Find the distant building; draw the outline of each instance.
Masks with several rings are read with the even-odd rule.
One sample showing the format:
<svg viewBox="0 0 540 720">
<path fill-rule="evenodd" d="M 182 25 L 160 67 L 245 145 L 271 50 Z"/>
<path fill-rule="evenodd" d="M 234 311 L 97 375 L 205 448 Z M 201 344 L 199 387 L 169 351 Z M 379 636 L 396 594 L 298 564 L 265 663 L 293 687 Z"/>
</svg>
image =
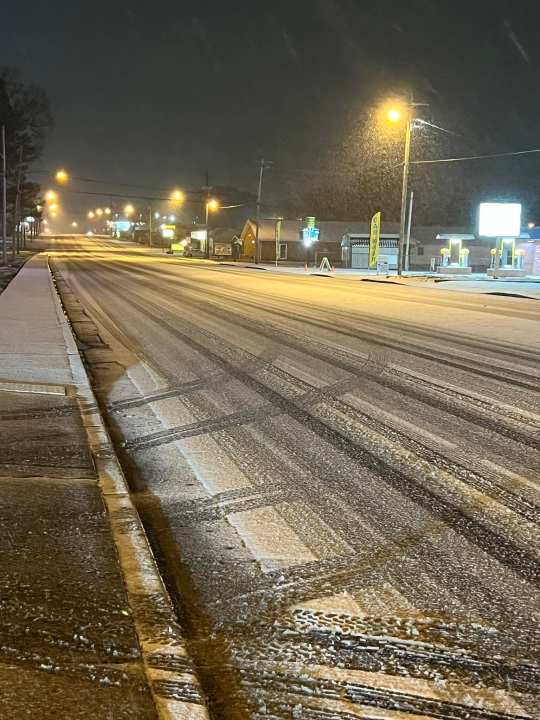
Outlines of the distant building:
<svg viewBox="0 0 540 720">
<path fill-rule="evenodd" d="M 235 227 L 218 227 L 214 228 L 210 227 L 209 232 L 210 247 L 209 248 L 209 257 L 228 258 L 232 256 L 233 241 L 238 231 Z M 206 257 L 208 250 L 206 243 L 206 229 L 205 225 L 198 225 L 189 229 L 186 238 L 188 241 L 188 254 L 194 257 Z"/>
<path fill-rule="evenodd" d="M 517 245 L 517 249 L 523 251 L 524 255 L 524 264 L 523 268 L 526 274 L 540 276 L 540 227 L 535 227 L 524 232 L 518 241 Z"/>
<path fill-rule="evenodd" d="M 275 238 L 279 223 L 278 219 L 263 219 L 260 224 L 259 234 L 260 256 L 262 262 L 274 262 L 277 254 L 279 261 L 293 263 L 318 263 L 326 256 L 332 265 L 342 265 L 347 266 L 347 260 L 343 255 L 343 240 L 349 238 L 358 238 L 366 236 L 369 244 L 369 223 L 364 223 L 333 221 L 316 221 L 316 227 L 319 232 L 318 241 L 309 246 L 305 246 L 303 232 L 307 224 L 302 220 L 282 220 L 279 229 L 279 239 Z M 247 219 L 240 237 L 243 244 L 243 254 L 245 258 L 253 258 L 255 247 L 256 224 L 253 219 Z M 397 254 L 397 240 L 395 246 Z"/>
</svg>

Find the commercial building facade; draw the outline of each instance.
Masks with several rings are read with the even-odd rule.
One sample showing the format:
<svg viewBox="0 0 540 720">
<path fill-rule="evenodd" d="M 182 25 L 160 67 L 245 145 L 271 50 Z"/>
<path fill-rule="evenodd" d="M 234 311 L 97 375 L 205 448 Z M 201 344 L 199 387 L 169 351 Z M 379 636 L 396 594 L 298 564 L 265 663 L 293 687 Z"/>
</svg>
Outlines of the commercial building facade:
<svg viewBox="0 0 540 720">
<path fill-rule="evenodd" d="M 370 232 L 370 222 L 315 221 L 319 232 L 318 241 L 307 247 L 303 241 L 303 232 L 306 224 L 305 220 L 265 219 L 260 222 L 259 235 L 260 259 L 263 263 L 276 262 L 296 264 L 302 263 L 317 264 L 326 256 L 333 266 L 355 269 L 368 269 Z M 436 271 L 441 266 L 441 270 L 449 272 L 459 269 L 482 274 L 493 267 L 494 252 L 497 248 L 496 239 L 477 237 L 469 227 L 418 226 L 412 229 L 408 257 L 408 269 L 412 271 Z M 523 231 L 513 244 L 513 254 L 518 255 L 525 274 L 540 275 L 540 228 Z M 380 255 L 387 257 L 389 270 L 397 269 L 399 241 L 399 223 L 383 222 L 381 227 L 380 246 Z M 240 235 L 242 243 L 242 257 L 246 260 L 254 259 L 255 250 L 256 222 L 248 218 Z"/>
</svg>

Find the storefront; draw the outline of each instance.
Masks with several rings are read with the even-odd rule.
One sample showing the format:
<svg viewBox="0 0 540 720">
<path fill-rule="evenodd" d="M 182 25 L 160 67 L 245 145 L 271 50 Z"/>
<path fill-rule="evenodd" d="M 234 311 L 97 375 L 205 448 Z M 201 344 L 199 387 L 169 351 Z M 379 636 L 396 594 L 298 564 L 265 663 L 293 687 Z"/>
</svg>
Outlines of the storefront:
<svg viewBox="0 0 540 720">
<path fill-rule="evenodd" d="M 348 233 L 343 236 L 341 244 L 342 254 L 342 265 L 347 268 L 356 269 L 369 269 L 369 253 L 370 237 L 369 233 Z M 397 270 L 398 264 L 399 242 L 399 234 L 381 234 L 379 249 L 380 247 L 379 256 L 388 258 L 388 264 L 389 270 Z"/>
<path fill-rule="evenodd" d="M 262 263 L 277 262 L 293 264 L 318 264 L 326 256 L 332 265 L 339 265 L 341 258 L 341 239 L 349 226 L 347 223 L 328 221 L 319 221 L 314 218 L 306 218 L 302 220 L 290 220 L 278 218 L 261 220 L 259 230 L 259 256 Z M 242 244 L 242 256 L 247 259 L 253 259 L 255 251 L 256 223 L 251 219 L 246 222 L 240 237 Z"/>
<path fill-rule="evenodd" d="M 516 254 L 519 259 L 518 262 L 522 264 L 522 268 L 526 275 L 536 276 L 540 276 L 540 227 L 529 228 L 518 240 L 516 247 Z"/>
</svg>

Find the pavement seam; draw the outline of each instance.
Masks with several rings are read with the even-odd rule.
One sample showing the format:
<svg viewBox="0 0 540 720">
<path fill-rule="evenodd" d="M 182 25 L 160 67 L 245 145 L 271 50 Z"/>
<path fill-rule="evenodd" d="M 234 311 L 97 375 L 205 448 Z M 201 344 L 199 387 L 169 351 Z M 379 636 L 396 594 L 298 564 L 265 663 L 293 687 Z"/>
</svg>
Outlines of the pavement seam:
<svg viewBox="0 0 540 720">
<path fill-rule="evenodd" d="M 47 256 L 51 291 L 64 337 L 69 361 L 77 391 L 77 401 L 98 477 L 98 483 L 108 514 L 113 538 L 139 643 L 145 675 L 155 704 L 159 720 L 209 720 L 209 715 L 206 702 L 172 605 L 170 597 L 164 585 L 138 513 L 132 501 L 124 474 L 105 425 L 59 294 L 54 282 Z"/>
</svg>

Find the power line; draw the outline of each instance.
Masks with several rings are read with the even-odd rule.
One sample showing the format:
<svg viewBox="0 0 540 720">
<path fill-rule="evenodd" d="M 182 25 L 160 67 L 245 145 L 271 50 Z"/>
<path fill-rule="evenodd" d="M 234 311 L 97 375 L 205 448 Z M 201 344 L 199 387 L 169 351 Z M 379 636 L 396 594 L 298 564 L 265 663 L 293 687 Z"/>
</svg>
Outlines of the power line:
<svg viewBox="0 0 540 720">
<path fill-rule="evenodd" d="M 75 190 L 69 188 L 63 187 L 61 191 L 63 193 L 77 195 L 81 195 L 101 197 L 112 198 L 120 198 L 124 200 L 144 200 L 169 201 L 171 200 L 170 196 L 165 197 L 147 196 L 134 196 L 126 193 L 122 194 L 106 192 L 98 192 Z M 197 202 L 197 200 L 187 200 L 187 202 Z"/>
<path fill-rule="evenodd" d="M 65 188 L 62 188 L 62 193 L 95 197 L 116 198 L 126 201 L 129 199 L 131 201 L 147 201 L 170 202 L 170 196 L 137 196 L 115 193 L 84 191 Z M 200 196 L 196 198 L 187 198 L 185 202 L 198 204 L 204 201 L 204 197 L 201 195 L 202 191 L 191 191 L 191 194 L 195 194 L 195 192 L 199 192 Z M 240 203 L 242 204 L 226 205 L 221 206 L 222 209 L 231 209 L 245 206 L 249 203 Z"/>
<path fill-rule="evenodd" d="M 494 159 L 508 157 L 514 157 L 531 154 L 536 154 L 540 153 L 540 149 L 531 149 L 529 150 L 518 151 L 512 152 L 500 153 L 485 155 L 480 155 L 452 158 L 448 158 L 429 160 L 423 160 L 411 161 L 411 164 L 419 165 L 424 164 L 432 164 L 449 163 L 469 161 L 489 159 Z"/>
</svg>

